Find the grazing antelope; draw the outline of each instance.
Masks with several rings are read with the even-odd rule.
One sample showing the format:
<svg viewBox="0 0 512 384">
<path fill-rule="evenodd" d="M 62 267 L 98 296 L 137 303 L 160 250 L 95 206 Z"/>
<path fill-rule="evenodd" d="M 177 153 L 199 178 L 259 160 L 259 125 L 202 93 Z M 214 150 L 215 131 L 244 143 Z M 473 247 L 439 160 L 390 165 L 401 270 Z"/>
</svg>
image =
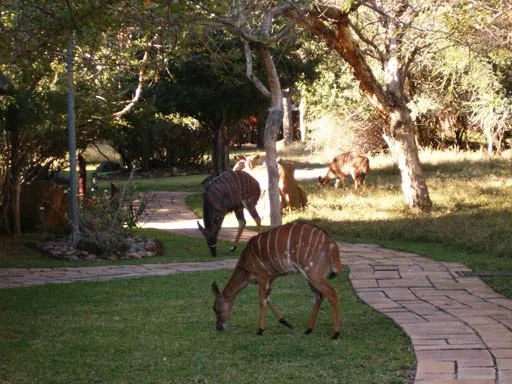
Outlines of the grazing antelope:
<svg viewBox="0 0 512 384">
<path fill-rule="evenodd" d="M 241 171 L 227 171 L 205 182 L 203 197 L 203 213 L 204 229 L 198 221 L 197 223 L 199 229 L 205 237 L 212 256 L 216 257 L 216 245 L 218 234 L 221 228 L 226 213 L 234 211 L 239 224 L 238 231 L 231 250 L 235 251 L 246 223 L 244 215 L 244 208 L 247 209 L 255 221 L 259 232 L 261 225 L 261 220 L 259 215 L 255 208 L 260 196 L 260 187 L 258 183 L 252 176 L 245 172 Z"/>
<path fill-rule="evenodd" d="M 317 315 L 324 297 L 328 299 L 332 308 L 332 319 L 334 330 L 334 339 L 339 337 L 338 295 L 334 288 L 327 282 L 327 278 L 335 277 L 341 271 L 341 263 L 338 245 L 328 234 L 319 228 L 309 224 L 294 223 L 279 226 L 271 229 L 250 239 L 224 289 L 221 291 L 215 281 L 212 285 L 212 291 L 215 297 L 214 308 L 216 315 L 216 329 L 220 331 L 225 330 L 231 315 L 233 304 L 236 297 L 250 283 L 258 285 L 260 310 L 258 336 L 264 332 L 266 305 L 270 308 L 277 320 L 285 326 L 292 327 L 281 315 L 270 300 L 271 286 L 276 278 L 289 274 L 302 273 L 307 280 L 314 297 L 314 306 L 307 323 L 306 334 L 311 333 L 314 327 Z"/>
<path fill-rule="evenodd" d="M 241 170 L 245 169 L 247 171 L 256 167 L 259 166 L 263 165 L 265 162 L 266 156 L 264 155 L 256 154 L 248 157 L 243 156 L 245 155 L 241 155 L 235 156 L 235 158 L 236 162 L 232 170 Z"/>
<path fill-rule="evenodd" d="M 345 177 L 351 175 L 354 181 L 355 189 L 356 189 L 360 186 L 365 184 L 365 178 L 370 169 L 369 160 L 367 156 L 353 152 L 348 152 L 337 156 L 332 161 L 325 177 L 319 176 L 319 184 L 328 184 L 331 179 L 337 179 L 335 185 L 337 189 L 340 182 L 345 186 Z"/>
</svg>

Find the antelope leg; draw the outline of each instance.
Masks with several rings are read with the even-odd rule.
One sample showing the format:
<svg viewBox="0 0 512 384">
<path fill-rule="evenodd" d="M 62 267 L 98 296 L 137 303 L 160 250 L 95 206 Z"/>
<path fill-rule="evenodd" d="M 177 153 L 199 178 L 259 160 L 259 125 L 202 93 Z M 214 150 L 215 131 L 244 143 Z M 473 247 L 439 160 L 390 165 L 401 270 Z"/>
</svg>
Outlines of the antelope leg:
<svg viewBox="0 0 512 384">
<path fill-rule="evenodd" d="M 305 333 L 310 333 L 311 331 L 307 332 L 314 326 L 315 319 L 324 296 L 327 297 L 332 309 L 332 319 L 333 327 L 335 332 L 332 338 L 336 339 L 340 336 L 339 313 L 338 294 L 334 288 L 326 281 L 316 281 L 314 287 L 310 284 L 311 289 L 315 295 L 315 299 L 320 296 L 320 300 L 316 301 L 310 320 L 312 320 L 311 324 L 308 319 L 308 329 Z"/>
<path fill-rule="evenodd" d="M 257 230 L 259 234 L 261 231 L 261 219 L 256 209 L 255 205 L 252 205 L 252 203 L 248 204 L 244 204 L 244 208 L 247 209 L 251 216 L 253 218 L 257 225 Z"/>
<path fill-rule="evenodd" d="M 243 207 L 234 210 L 234 212 L 239 224 L 238 230 L 233 244 L 231 248 L 231 251 L 235 251 L 239 241 L 244 228 L 245 228 L 246 223 L 243 211 Z"/>
<path fill-rule="evenodd" d="M 287 320 L 283 318 L 281 314 L 278 310 L 274 305 L 270 299 L 271 298 L 267 298 L 267 304 L 268 306 L 271 310 L 275 317 L 279 322 L 280 323 L 287 327 L 291 329 L 293 329 L 293 327 Z"/>
<path fill-rule="evenodd" d="M 269 283 L 268 280 L 260 280 L 259 285 L 259 302 L 260 306 L 259 321 L 259 328 L 257 333 L 258 335 L 262 335 L 264 331 L 265 325 L 265 321 L 266 307 L 269 287 Z"/>
<path fill-rule="evenodd" d="M 312 332 L 315 325 L 316 319 L 322 303 L 323 299 L 324 298 L 322 293 L 314 286 L 310 283 L 308 282 L 314 296 L 314 301 L 315 301 L 312 312 L 307 322 L 307 328 L 305 332 L 306 334 L 310 334 Z"/>
<path fill-rule="evenodd" d="M 338 295 L 335 289 L 326 282 L 327 290 L 326 294 L 327 298 L 330 303 L 332 310 L 332 319 L 333 327 L 335 332 L 332 338 L 336 339 L 340 336 L 339 313 L 338 302 L 339 300 Z"/>
</svg>

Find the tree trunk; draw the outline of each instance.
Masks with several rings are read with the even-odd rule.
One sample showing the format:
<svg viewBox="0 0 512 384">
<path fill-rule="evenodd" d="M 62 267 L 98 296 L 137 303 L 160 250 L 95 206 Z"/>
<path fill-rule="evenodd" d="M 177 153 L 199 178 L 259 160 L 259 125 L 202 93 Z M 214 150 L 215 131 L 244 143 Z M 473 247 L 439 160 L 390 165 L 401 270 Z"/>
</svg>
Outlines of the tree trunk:
<svg viewBox="0 0 512 384">
<path fill-rule="evenodd" d="M 301 97 L 299 105 L 299 121 L 300 141 L 305 143 L 306 139 L 306 125 L 304 119 L 306 108 L 306 98 L 301 95 Z"/>
<path fill-rule="evenodd" d="M 487 154 L 492 157 L 494 145 L 494 137 L 490 128 L 486 128 L 488 129 L 485 129 L 485 134 L 487 141 Z"/>
<path fill-rule="evenodd" d="M 223 118 L 219 121 L 214 131 L 214 137 L 213 160 L 214 174 L 219 175 L 223 172 L 227 170 L 228 166 L 228 154 L 227 149 L 224 138 L 225 122 L 225 117 L 223 113 Z"/>
<path fill-rule="evenodd" d="M 13 237 L 17 237 L 21 235 L 21 215 L 20 211 L 21 189 L 21 183 L 19 177 L 16 177 L 12 184 L 13 196 L 12 206 L 11 211 L 12 209 L 13 225 Z"/>
<path fill-rule="evenodd" d="M 294 135 L 293 132 L 292 111 L 291 98 L 291 94 L 288 89 L 283 91 L 283 133 L 284 145 L 286 146 L 292 143 Z"/>
<path fill-rule="evenodd" d="M 269 185 L 268 189 L 271 227 L 280 226 L 282 222 L 280 200 L 279 181 L 279 172 L 277 162 L 277 154 L 276 143 L 278 130 L 283 120 L 282 92 L 278 75 L 273 59 L 267 46 L 261 44 L 260 49 L 260 53 L 263 60 L 267 75 L 268 82 L 271 94 L 271 103 L 265 125 L 264 148 L 265 148 Z"/>
<path fill-rule="evenodd" d="M 21 180 L 21 176 L 23 160 L 21 156 L 22 151 L 20 150 L 21 144 L 21 130 L 19 126 L 19 108 L 11 103 L 8 107 L 6 122 L 7 131 L 6 129 L 6 149 L 5 154 L 8 163 L 3 187 L 2 218 L 1 218 L 4 229 L 7 233 L 14 237 L 21 235 L 20 196 Z"/>
<path fill-rule="evenodd" d="M 432 204 L 421 169 L 413 126 L 402 90 L 405 79 L 405 73 L 399 65 L 396 54 L 398 50 L 399 41 L 395 39 L 396 34 L 390 31 L 388 38 L 388 58 L 385 64 L 385 88 L 378 82 L 371 68 L 366 61 L 359 46 L 353 38 L 351 32 L 348 14 L 337 8 L 327 8 L 314 11 L 303 18 L 300 23 L 316 36 L 325 41 L 330 48 L 334 50 L 351 66 L 354 76 L 358 80 L 361 91 L 373 108 L 382 116 L 386 125 L 383 136 L 395 157 L 402 179 L 402 188 L 407 205 L 411 208 L 418 208 L 423 211 L 430 211 Z"/>
<path fill-rule="evenodd" d="M 86 162 L 85 158 L 81 155 L 78 156 L 79 172 L 78 193 L 78 197 L 84 198 L 87 194 L 87 179 Z"/>
<path fill-rule="evenodd" d="M 383 134 L 384 139 L 387 143 L 400 171 L 402 184 L 401 183 L 402 190 L 406 204 L 410 207 L 414 207 L 426 212 L 430 211 L 432 206 L 427 187 L 425 183 L 420 164 L 412 123 L 406 110 L 398 111 L 391 113 L 391 132 L 394 134 Z"/>
</svg>

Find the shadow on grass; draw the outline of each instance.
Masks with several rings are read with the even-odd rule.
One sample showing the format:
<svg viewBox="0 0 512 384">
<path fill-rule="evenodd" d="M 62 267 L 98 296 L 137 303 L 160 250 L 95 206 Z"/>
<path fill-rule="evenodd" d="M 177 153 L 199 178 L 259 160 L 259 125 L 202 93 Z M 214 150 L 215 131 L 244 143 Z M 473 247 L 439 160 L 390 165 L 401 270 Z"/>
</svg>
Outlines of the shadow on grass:
<svg viewBox="0 0 512 384">
<path fill-rule="evenodd" d="M 413 252 L 440 261 L 464 263 L 474 271 L 512 271 L 512 212 L 506 211 L 494 211 L 483 210 L 473 213 L 454 213 L 437 218 L 429 217 L 415 217 L 391 220 L 361 221 L 342 222 L 326 220 L 312 220 L 315 224 L 325 229 L 337 240 L 349 242 L 376 243 L 392 249 Z M 485 279 L 493 288 L 512 299 L 512 277 L 500 277 Z"/>
</svg>

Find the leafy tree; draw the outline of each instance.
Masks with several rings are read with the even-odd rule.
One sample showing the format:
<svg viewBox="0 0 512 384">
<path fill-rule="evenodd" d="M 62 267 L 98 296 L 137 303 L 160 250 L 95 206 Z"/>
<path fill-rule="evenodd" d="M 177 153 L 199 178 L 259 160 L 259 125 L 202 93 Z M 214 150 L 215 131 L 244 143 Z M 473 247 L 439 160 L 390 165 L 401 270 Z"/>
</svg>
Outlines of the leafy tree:
<svg viewBox="0 0 512 384">
<path fill-rule="evenodd" d="M 11 1 L 3 5 L 0 20 L 2 39 L 0 46 L 0 72 L 2 76 L 2 84 L 8 83 L 9 96 L 0 99 L 0 138 L 2 149 L 0 157 L 0 230 L 16 235 L 20 233 L 19 216 L 19 200 L 21 184 L 30 181 L 39 171 L 49 168 L 58 160 L 63 160 L 67 149 L 65 127 L 66 109 L 64 100 L 67 87 L 64 62 L 64 56 L 68 37 L 75 32 L 79 43 L 75 78 L 77 85 L 77 125 L 80 129 L 77 135 L 80 139 L 78 145 L 84 148 L 97 132 L 97 122 L 107 115 L 105 105 L 97 95 L 97 83 L 90 78 L 98 80 L 100 70 L 91 72 L 91 68 L 101 68 L 90 53 L 97 42 L 96 38 L 112 24 L 112 8 L 104 7 L 103 2 L 47 2 L 43 3 L 18 1 Z M 106 18 L 107 23 L 98 22 Z"/>
<path fill-rule="evenodd" d="M 421 32 L 412 28 L 419 14 L 409 1 L 380 1 L 376 3 L 372 1 L 351 2 L 344 6 L 329 2 L 318 2 L 302 13 L 295 8 L 290 9 L 289 16 L 299 19 L 299 24 L 324 41 L 349 64 L 362 92 L 371 105 L 381 116 L 385 122 L 382 134 L 396 160 L 402 179 L 402 190 L 408 207 L 429 211 L 432 205 L 428 191 L 421 169 L 414 133 L 414 128 L 407 105 L 406 81 L 410 67 L 420 46 L 413 43 L 420 41 Z M 374 59 L 380 63 L 382 71 L 377 72 L 369 65 Z"/>
<path fill-rule="evenodd" d="M 55 111 L 64 105 L 65 89 L 57 76 L 59 64 L 59 45 L 63 41 L 56 35 L 56 29 L 61 27 L 65 30 L 65 20 L 62 10 L 55 8 L 24 7 L 16 1 L 7 5 L 2 11 L 0 22 L 3 38 L 0 47 L 0 71 L 10 86 L 10 95 L 0 99 L 0 165 L 2 178 L 0 182 L 0 231 L 16 235 L 21 233 L 20 216 L 20 200 L 21 184 L 34 178 L 41 169 L 48 168 L 54 160 L 62 158 L 66 147 L 59 138 L 66 138 L 65 131 L 64 115 Z"/>
<path fill-rule="evenodd" d="M 212 132 L 213 142 L 213 162 L 215 175 L 228 169 L 227 143 L 233 136 L 239 121 L 252 115 L 260 113 L 263 109 L 262 98 L 248 83 L 241 72 L 243 61 L 243 56 L 238 42 L 234 40 L 232 35 L 217 31 L 194 31 L 192 36 L 183 41 L 180 50 L 181 54 L 169 59 L 168 64 L 162 73 L 155 91 L 155 106 L 160 112 L 167 113 L 175 112 L 193 117 L 199 121 Z"/>
<path fill-rule="evenodd" d="M 469 112 L 469 120 L 485 135 L 489 154 L 493 153 L 494 147 L 500 149 L 505 135 L 510 132 L 510 125 L 512 121 L 512 77 L 510 73 L 512 66 L 512 42 L 510 38 L 510 31 L 512 27 L 512 3 L 501 1 L 491 1 L 471 0 L 453 5 L 455 12 L 451 12 L 446 15 L 446 24 L 448 29 L 453 35 L 449 41 L 455 41 L 459 50 L 465 54 L 463 59 L 458 61 L 462 70 L 462 88 L 466 94 L 463 105 Z"/>
<path fill-rule="evenodd" d="M 275 226 L 281 224 L 279 188 L 278 183 L 279 179 L 276 144 L 278 131 L 283 121 L 284 114 L 283 103 L 283 86 L 277 63 L 275 59 L 276 47 L 296 40 L 296 35 L 290 33 L 295 23 L 282 18 L 292 4 L 270 1 L 258 2 L 250 0 L 243 0 L 227 4 L 220 2 L 214 2 L 205 5 L 203 2 L 189 1 L 197 9 L 204 19 L 225 28 L 240 40 L 242 45 L 245 59 L 245 76 L 254 86 L 270 103 L 265 124 L 264 143 L 269 184 L 268 189 L 271 225 Z"/>
</svg>

